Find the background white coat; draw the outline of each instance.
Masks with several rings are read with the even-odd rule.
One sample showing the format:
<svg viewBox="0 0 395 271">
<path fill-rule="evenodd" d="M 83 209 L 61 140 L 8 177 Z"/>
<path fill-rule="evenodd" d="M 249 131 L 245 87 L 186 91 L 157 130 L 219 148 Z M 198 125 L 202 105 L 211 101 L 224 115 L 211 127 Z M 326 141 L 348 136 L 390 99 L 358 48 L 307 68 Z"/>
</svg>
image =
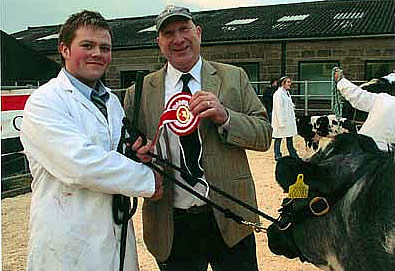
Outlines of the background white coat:
<svg viewBox="0 0 395 271">
<path fill-rule="evenodd" d="M 272 138 L 280 138 L 291 137 L 297 135 L 297 129 L 294 109 L 295 107 L 290 96 L 287 95 L 287 91 L 282 87 L 279 87 L 275 92 L 273 96 L 273 102 L 272 121 L 273 131 Z"/>
</svg>

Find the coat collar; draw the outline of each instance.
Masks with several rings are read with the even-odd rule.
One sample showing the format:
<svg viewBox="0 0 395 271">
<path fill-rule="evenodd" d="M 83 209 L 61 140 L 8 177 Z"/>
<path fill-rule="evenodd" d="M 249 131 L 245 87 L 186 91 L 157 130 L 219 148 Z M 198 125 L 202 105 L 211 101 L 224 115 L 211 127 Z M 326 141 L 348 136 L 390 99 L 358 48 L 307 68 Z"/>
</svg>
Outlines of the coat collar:
<svg viewBox="0 0 395 271">
<path fill-rule="evenodd" d="M 75 88 L 63 70 L 61 70 L 58 75 L 57 78 L 61 83 L 61 88 L 66 92 L 70 92 L 73 98 L 82 104 L 90 111 L 94 114 L 99 121 L 106 125 L 108 125 L 107 121 L 103 115 L 95 105 L 82 94 L 79 90 Z M 106 87 L 106 91 L 108 92 L 108 90 Z M 110 116 L 107 117 L 110 118 Z"/>
</svg>

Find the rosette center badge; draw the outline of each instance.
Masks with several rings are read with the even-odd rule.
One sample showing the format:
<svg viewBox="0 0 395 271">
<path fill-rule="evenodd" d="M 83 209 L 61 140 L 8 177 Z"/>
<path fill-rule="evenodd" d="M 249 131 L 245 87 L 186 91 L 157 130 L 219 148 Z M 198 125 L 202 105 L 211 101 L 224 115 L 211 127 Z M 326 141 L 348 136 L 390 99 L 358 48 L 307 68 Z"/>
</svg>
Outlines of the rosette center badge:
<svg viewBox="0 0 395 271">
<path fill-rule="evenodd" d="M 173 132 L 178 135 L 182 136 L 187 135 L 193 132 L 197 128 L 200 121 L 200 118 L 194 116 L 189 108 L 189 103 L 191 98 L 191 94 L 179 93 L 170 98 L 166 106 L 166 111 L 171 112 L 175 112 L 175 119 L 173 122 L 169 122 L 168 125 Z"/>
</svg>

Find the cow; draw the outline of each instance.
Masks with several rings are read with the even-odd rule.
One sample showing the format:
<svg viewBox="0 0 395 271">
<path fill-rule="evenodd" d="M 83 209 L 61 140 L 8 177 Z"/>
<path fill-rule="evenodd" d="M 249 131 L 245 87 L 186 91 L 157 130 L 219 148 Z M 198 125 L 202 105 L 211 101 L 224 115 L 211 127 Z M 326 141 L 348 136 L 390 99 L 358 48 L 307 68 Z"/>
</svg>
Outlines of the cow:
<svg viewBox="0 0 395 271">
<path fill-rule="evenodd" d="M 385 271 L 394 270 L 395 258 L 395 145 L 392 151 L 386 152 L 379 150 L 373 139 L 361 134 L 346 133 L 338 135 L 324 148 L 305 160 L 288 157 L 280 158 L 276 166 L 276 179 L 285 192 L 289 192 L 290 185 L 294 184 L 297 176 L 303 176 L 303 183 L 308 186 L 307 195 L 300 194 L 302 198 L 285 199 L 282 204 L 281 213 L 277 223 L 271 224 L 267 231 L 269 249 L 275 254 L 310 262 L 324 270 L 339 271 Z"/>
<path fill-rule="evenodd" d="M 320 116 L 304 116 L 297 119 L 297 124 L 298 134 L 304 139 L 306 146 L 317 150 L 319 146 L 319 140 L 323 137 L 327 137 L 332 138 L 337 135 L 343 133 L 356 133 L 357 131 L 356 126 L 353 122 L 346 118 L 338 118 L 334 115 L 324 115 Z"/>
</svg>

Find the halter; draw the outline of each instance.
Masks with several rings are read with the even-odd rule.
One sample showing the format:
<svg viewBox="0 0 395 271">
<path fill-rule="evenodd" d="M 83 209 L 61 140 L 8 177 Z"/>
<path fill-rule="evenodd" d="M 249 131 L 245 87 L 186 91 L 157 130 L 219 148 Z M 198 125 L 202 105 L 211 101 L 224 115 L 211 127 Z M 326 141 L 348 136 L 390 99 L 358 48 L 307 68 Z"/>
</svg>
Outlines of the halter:
<svg viewBox="0 0 395 271">
<path fill-rule="evenodd" d="M 279 238 L 282 240 L 286 240 L 290 246 L 278 253 L 282 255 L 289 254 L 287 255 L 293 254 L 288 258 L 298 257 L 302 262 L 307 261 L 311 262 L 302 252 L 295 239 L 295 235 L 294 226 L 299 225 L 311 218 L 317 217 L 322 217 L 328 214 L 334 207 L 348 192 L 354 185 L 362 179 L 376 179 L 378 174 L 382 172 L 380 169 L 382 163 L 378 163 L 371 168 L 370 168 L 368 176 L 365 172 L 358 170 L 350 182 L 344 184 L 332 191 L 325 193 L 315 190 L 309 191 L 309 195 L 305 198 L 292 199 L 288 197 L 283 200 L 281 209 L 279 210 L 280 214 L 278 219 L 279 223 L 270 225 L 267 231 L 268 236 L 275 240 Z M 297 171 L 300 175 L 306 173 L 307 168 L 300 163 L 297 163 Z M 273 247 L 272 252 L 282 247 Z"/>
</svg>

